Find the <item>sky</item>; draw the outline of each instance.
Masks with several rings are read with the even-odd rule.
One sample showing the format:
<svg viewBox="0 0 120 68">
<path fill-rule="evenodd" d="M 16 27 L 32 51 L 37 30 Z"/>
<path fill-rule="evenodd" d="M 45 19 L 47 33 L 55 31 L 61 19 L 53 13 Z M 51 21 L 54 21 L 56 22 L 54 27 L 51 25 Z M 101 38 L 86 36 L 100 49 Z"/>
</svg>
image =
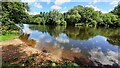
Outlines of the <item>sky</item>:
<svg viewBox="0 0 120 68">
<path fill-rule="evenodd" d="M 95 11 L 100 11 L 104 13 L 108 13 L 109 11 L 113 10 L 116 5 L 117 7 L 117 5 L 120 0 L 22 0 L 22 2 L 28 2 L 29 8 L 30 6 L 30 11 L 28 13 L 33 15 L 38 14 L 40 13 L 38 12 L 46 12 L 54 10 L 52 9 L 57 9 L 58 10 L 62 13 L 67 12 L 67 11 L 75 6 L 80 5 L 88 7 L 91 7 L 95 9 Z"/>
</svg>

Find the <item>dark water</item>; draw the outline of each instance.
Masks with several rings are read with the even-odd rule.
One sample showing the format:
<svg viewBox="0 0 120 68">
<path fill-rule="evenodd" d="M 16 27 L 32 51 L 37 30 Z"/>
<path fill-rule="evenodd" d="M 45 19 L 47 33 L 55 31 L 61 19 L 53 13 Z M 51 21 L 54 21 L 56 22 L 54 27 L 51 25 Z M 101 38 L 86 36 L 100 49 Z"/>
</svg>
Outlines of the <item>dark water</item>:
<svg viewBox="0 0 120 68">
<path fill-rule="evenodd" d="M 26 33 L 30 34 L 28 38 L 36 40 L 37 44 L 36 43 L 35 48 L 42 50 L 42 49 L 46 50 L 51 53 L 57 58 L 61 58 L 65 60 L 70 60 L 78 64 L 87 65 L 96 65 L 94 66 L 101 65 L 110 65 L 115 66 L 119 65 L 120 60 L 119 58 L 120 52 L 119 48 L 120 44 L 120 28 L 88 28 L 78 27 L 68 26 L 70 27 L 62 26 L 52 26 L 34 25 L 30 25 L 24 24 L 23 31 Z"/>
</svg>

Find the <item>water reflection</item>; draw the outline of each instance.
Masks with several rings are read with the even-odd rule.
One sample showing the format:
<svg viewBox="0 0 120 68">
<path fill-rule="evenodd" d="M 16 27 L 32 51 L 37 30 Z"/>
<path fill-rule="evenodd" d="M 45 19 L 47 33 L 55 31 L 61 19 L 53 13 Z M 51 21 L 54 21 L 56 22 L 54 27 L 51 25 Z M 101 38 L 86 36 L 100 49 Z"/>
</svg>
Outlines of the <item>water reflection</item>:
<svg viewBox="0 0 120 68">
<path fill-rule="evenodd" d="M 120 45 L 120 35 L 112 35 L 114 36 L 109 36 L 107 40 L 109 42 L 114 45 Z"/>
<path fill-rule="evenodd" d="M 118 52 L 112 51 L 113 50 L 108 50 L 107 53 L 105 53 L 100 49 L 102 48 L 93 48 L 95 49 L 90 49 L 92 50 L 88 53 L 92 56 L 91 57 L 90 56 L 91 60 L 96 61 L 104 65 L 112 65 L 117 63 L 118 65 Z"/>
<path fill-rule="evenodd" d="M 16 26 L 17 26 L 24 32 L 22 33 L 26 33 L 29 34 L 33 32 L 31 31 L 33 30 L 29 29 L 29 25 L 27 24 L 16 24 Z"/>
<path fill-rule="evenodd" d="M 96 66 L 101 64 L 104 65 L 113 65 L 118 64 L 119 60 L 117 59 L 119 58 L 118 55 L 119 54 L 118 50 L 120 43 L 119 43 L 120 41 L 118 37 L 115 37 L 120 35 L 120 29 L 111 29 L 97 28 L 99 29 L 91 28 L 87 28 L 75 27 L 57 26 L 59 27 L 51 26 L 43 26 L 29 25 L 31 31 L 32 31 L 28 37 L 31 39 L 33 39 L 37 41 L 35 48 L 39 49 L 43 51 L 52 53 L 56 59 L 57 60 L 59 58 L 65 60 L 70 60 L 77 63 L 77 64 L 81 64 L 85 66 L 90 65 L 96 65 Z M 114 41 L 116 42 L 111 42 L 111 40 Z M 114 46 L 115 45 L 117 46 Z"/>
<path fill-rule="evenodd" d="M 21 40 L 27 44 L 28 46 L 35 47 L 36 43 L 37 42 L 33 39 L 29 39 L 30 34 L 22 34 L 24 35 L 20 35 L 19 38 Z"/>
</svg>

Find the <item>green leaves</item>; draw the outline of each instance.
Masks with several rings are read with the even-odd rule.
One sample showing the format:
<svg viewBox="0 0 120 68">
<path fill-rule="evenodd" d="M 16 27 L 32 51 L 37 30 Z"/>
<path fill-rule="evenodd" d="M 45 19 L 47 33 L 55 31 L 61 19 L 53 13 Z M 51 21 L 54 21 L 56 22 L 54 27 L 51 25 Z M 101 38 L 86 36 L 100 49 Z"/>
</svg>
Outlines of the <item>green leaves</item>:
<svg viewBox="0 0 120 68">
<path fill-rule="evenodd" d="M 78 10 L 74 10 L 72 9 L 66 13 L 65 12 L 66 17 L 65 15 L 65 20 L 66 20 L 68 25 L 76 25 L 74 24 L 79 22 L 77 21 L 79 21 L 81 17 L 79 13 L 78 14 Z"/>
<path fill-rule="evenodd" d="M 14 25 L 20 23 L 24 23 L 28 22 L 29 19 L 28 18 L 29 16 L 27 12 L 25 11 L 30 9 L 28 8 L 27 3 L 15 2 L 14 2 L 3 2 L 1 3 L 2 9 L 2 15 L 1 20 L 3 29 L 6 30 L 15 30 L 17 27 Z"/>
<path fill-rule="evenodd" d="M 114 10 L 110 12 L 114 14 L 117 15 L 118 15 L 119 19 L 120 17 L 120 4 L 119 4 L 114 8 Z"/>
<path fill-rule="evenodd" d="M 113 23 L 117 26 L 120 26 L 120 3 L 119 1 L 118 5 L 114 8 L 115 9 L 110 12 L 118 16 L 117 20 L 115 17 L 111 17 L 113 18 L 115 22 Z"/>
<path fill-rule="evenodd" d="M 56 10 L 51 11 L 47 12 L 40 12 L 40 14 L 34 15 L 30 15 L 26 12 L 29 11 L 29 8 L 27 3 L 15 2 L 3 2 L 1 3 L 2 11 L 2 16 L 0 18 L 2 23 L 5 30 L 12 29 L 14 30 L 13 26 L 15 26 L 15 24 L 24 23 L 36 24 L 51 25 L 69 25 L 86 26 L 90 27 L 103 26 L 107 26 L 105 27 L 112 26 L 120 26 L 119 17 L 120 19 L 120 5 L 119 3 L 117 7 L 115 7 L 115 9 L 110 13 L 103 14 L 99 11 L 94 11 L 94 9 L 90 7 L 84 7 L 79 5 L 72 8 L 65 13 L 60 13 L 60 11 Z"/>
</svg>

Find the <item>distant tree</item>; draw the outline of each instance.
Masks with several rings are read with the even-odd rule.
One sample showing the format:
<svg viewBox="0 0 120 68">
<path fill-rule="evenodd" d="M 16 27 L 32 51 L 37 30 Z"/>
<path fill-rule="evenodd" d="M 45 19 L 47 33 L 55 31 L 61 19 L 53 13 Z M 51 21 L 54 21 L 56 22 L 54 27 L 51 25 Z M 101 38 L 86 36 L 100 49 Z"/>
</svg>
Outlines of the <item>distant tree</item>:
<svg viewBox="0 0 120 68">
<path fill-rule="evenodd" d="M 115 14 L 116 16 L 117 14 L 120 19 L 120 1 L 118 4 L 114 9 L 114 10 L 111 11 L 111 13 Z"/>
<path fill-rule="evenodd" d="M 67 15 L 66 20 L 68 25 L 75 25 L 73 24 L 78 23 L 78 21 L 79 21 L 81 17 L 78 12 L 77 10 L 72 10 L 68 12 Z"/>
</svg>

